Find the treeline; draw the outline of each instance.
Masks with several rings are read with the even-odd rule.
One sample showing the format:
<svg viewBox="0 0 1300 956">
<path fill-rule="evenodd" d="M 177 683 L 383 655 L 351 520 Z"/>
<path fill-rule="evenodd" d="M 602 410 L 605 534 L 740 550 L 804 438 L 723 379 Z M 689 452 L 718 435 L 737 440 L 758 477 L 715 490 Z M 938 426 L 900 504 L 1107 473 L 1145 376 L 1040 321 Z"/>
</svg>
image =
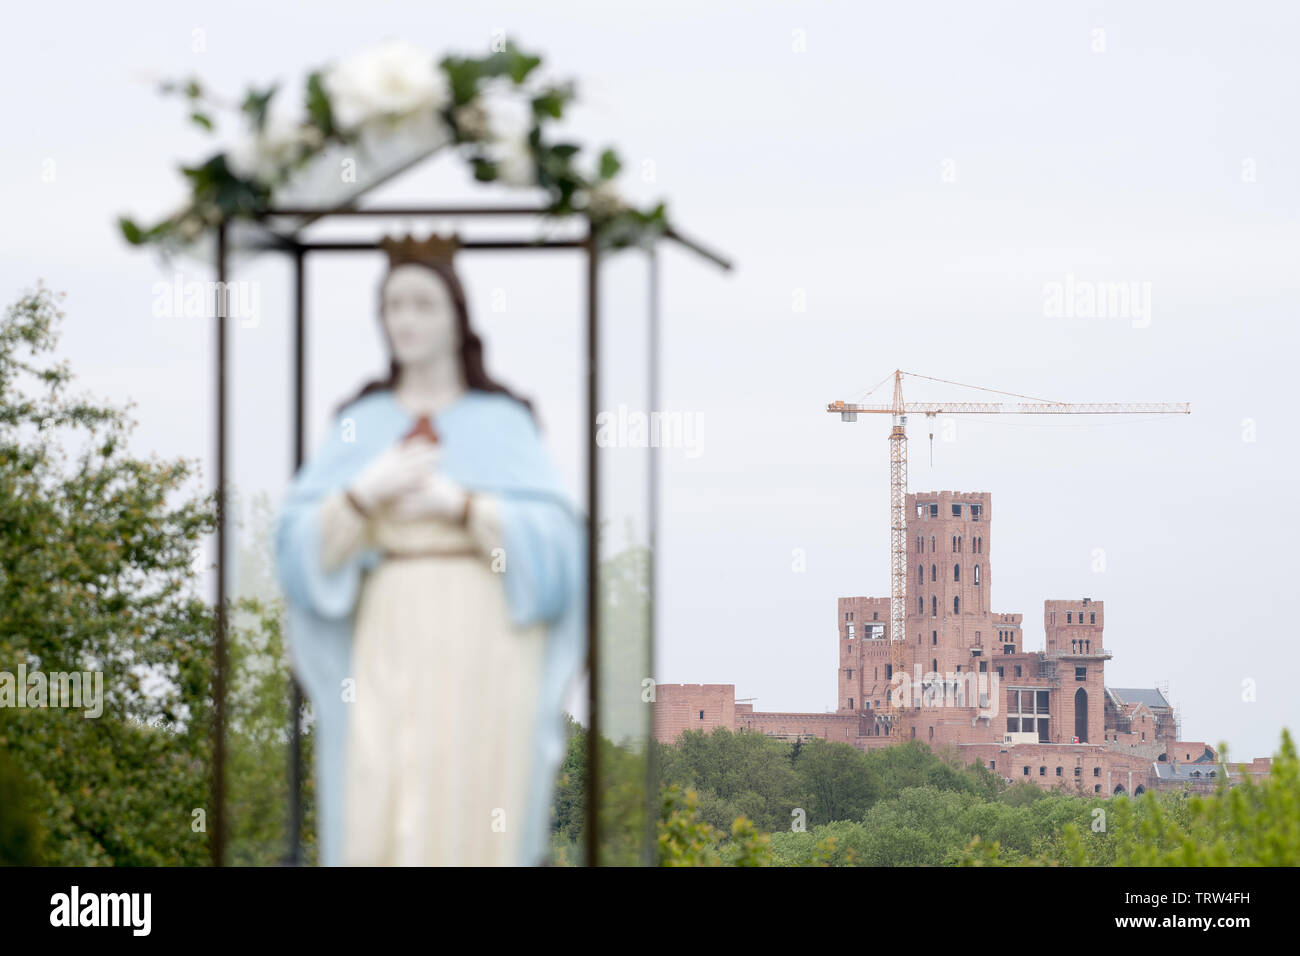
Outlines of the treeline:
<svg viewBox="0 0 1300 956">
<path fill-rule="evenodd" d="M 1269 778 L 1229 788 L 1223 776 L 1217 791 L 1203 796 L 1180 791 L 1149 792 L 1136 799 L 1047 792 L 1028 782 L 1009 785 L 980 765 L 962 765 L 955 755 L 936 753 L 914 740 L 865 754 L 845 744 L 816 740 L 792 745 L 753 732 L 688 732 L 672 745 L 652 745 L 660 791 L 656 852 L 659 865 L 894 866 L 1010 865 L 1165 866 L 1300 865 L 1300 765 L 1292 739 L 1285 730 Z M 605 820 L 601 844 L 636 840 L 638 808 L 618 800 L 645 771 L 644 757 L 602 749 Z M 555 844 L 565 862 L 581 842 L 586 731 L 574 724 L 557 804 Z"/>
</svg>

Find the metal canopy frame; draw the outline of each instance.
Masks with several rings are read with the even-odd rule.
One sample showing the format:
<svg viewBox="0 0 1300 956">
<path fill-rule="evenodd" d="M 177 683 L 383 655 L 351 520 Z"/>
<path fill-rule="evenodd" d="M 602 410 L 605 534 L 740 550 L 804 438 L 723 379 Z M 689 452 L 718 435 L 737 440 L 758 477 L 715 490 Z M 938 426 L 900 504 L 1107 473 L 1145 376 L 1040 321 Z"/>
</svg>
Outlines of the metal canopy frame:
<svg viewBox="0 0 1300 956">
<path fill-rule="evenodd" d="M 588 866 L 599 863 L 599 755 L 600 711 L 598 547 L 600 473 L 596 421 L 599 404 L 599 268 L 603 253 L 595 230 L 589 220 L 585 236 L 572 239 L 525 238 L 460 241 L 458 252 L 582 250 L 587 258 L 585 359 L 587 455 L 587 566 L 586 625 L 588 684 L 587 798 L 585 859 Z M 243 247 L 289 254 L 293 263 L 293 410 L 294 474 L 305 459 L 304 407 L 306 334 L 305 267 L 308 254 L 381 251 L 378 239 L 314 241 L 299 238 L 302 229 L 332 217 L 430 217 L 449 218 L 516 217 L 555 218 L 547 208 L 538 206 L 480 206 L 432 205 L 364 208 L 348 205 L 325 208 L 290 206 L 268 210 L 259 218 L 266 231 L 257 241 Z M 227 545 L 226 501 L 228 484 L 228 335 L 223 309 L 218 309 L 215 322 L 216 482 L 217 550 L 213 690 L 214 700 L 211 859 L 214 866 L 224 865 L 226 826 L 225 808 L 227 633 Z M 285 863 L 295 866 L 301 862 L 302 780 L 300 713 L 303 701 L 298 682 L 291 676 L 290 832 Z M 651 245 L 649 390 L 652 403 L 657 400 L 660 337 L 657 258 Z M 229 273 L 231 219 L 223 218 L 216 226 L 215 270 L 219 288 L 224 288 Z M 650 538 L 652 587 L 657 524 L 658 460 L 654 455 L 650 468 L 648 533 Z M 732 262 L 669 227 L 661 235 L 728 271 Z M 281 233 L 265 224 L 279 217 L 304 217 L 295 233 Z M 649 638 L 652 655 L 654 638 L 652 599 Z"/>
</svg>

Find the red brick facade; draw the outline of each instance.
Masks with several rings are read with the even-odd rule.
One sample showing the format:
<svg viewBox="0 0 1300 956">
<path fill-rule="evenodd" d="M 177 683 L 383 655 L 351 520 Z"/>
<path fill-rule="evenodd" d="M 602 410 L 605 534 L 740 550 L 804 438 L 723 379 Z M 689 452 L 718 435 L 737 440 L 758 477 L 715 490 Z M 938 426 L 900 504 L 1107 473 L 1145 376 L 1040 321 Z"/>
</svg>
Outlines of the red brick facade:
<svg viewBox="0 0 1300 956">
<path fill-rule="evenodd" d="M 717 728 L 737 729 L 734 686 L 721 684 L 658 685 L 655 689 L 655 710 L 654 723 L 656 738 L 667 741 L 675 739 L 683 732 L 689 730 L 711 731 Z"/>
<path fill-rule="evenodd" d="M 890 744 L 880 716 L 892 685 L 903 694 L 903 739 L 920 739 L 935 748 L 954 747 L 970 762 L 977 760 L 1007 779 L 1088 794 L 1139 793 L 1152 787 L 1199 784 L 1215 766 L 1211 750 L 1205 775 L 1184 765 L 1207 759 L 1205 744 L 1180 743 L 1173 709 L 1158 690 L 1108 689 L 1105 684 L 1104 603 L 1090 598 L 1044 601 L 1045 650 L 1029 652 L 1024 647 L 1021 613 L 995 612 L 991 600 L 991 495 L 945 491 L 908 494 L 909 567 L 904 676 L 891 673 L 889 598 L 843 597 L 837 600 L 838 662 L 835 713 L 762 713 L 735 701 L 733 685 L 657 685 L 655 737 L 667 743 L 686 730 L 747 730 L 781 738 L 817 737 L 866 749 Z M 1257 776 L 1267 762 L 1247 765 Z"/>
</svg>

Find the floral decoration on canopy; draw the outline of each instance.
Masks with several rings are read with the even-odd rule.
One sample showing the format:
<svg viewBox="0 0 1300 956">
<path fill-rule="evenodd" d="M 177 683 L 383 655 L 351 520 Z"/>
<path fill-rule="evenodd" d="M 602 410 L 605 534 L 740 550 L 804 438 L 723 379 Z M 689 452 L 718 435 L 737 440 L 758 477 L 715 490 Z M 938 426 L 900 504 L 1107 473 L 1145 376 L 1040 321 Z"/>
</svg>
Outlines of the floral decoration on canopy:
<svg viewBox="0 0 1300 956">
<path fill-rule="evenodd" d="M 180 167 L 190 186 L 190 199 L 180 211 L 153 225 L 143 226 L 127 216 L 118 220 L 125 239 L 135 245 L 155 245 L 169 251 L 185 247 L 223 219 L 256 219 L 292 193 L 291 182 L 315 163 L 352 152 L 369 155 L 393 139 L 419 144 L 423 152 L 454 146 L 470 165 L 478 181 L 545 190 L 549 215 L 586 215 L 606 247 L 635 245 L 668 229 L 664 204 L 641 210 L 622 200 L 613 186 L 622 164 L 614 151 L 607 148 L 587 164 L 580 145 L 547 135 L 576 95 L 571 82 L 546 83 L 533 80 L 542 58 L 524 53 L 509 41 L 481 59 L 449 56 L 436 63 L 432 55 L 404 41 L 390 39 L 309 74 L 300 101 L 282 94 L 278 84 L 264 89 L 249 88 L 235 110 L 245 126 L 243 139 L 194 165 Z M 184 97 L 191 121 L 207 132 L 216 132 L 215 114 L 224 107 L 197 79 L 163 83 L 161 92 Z"/>
</svg>

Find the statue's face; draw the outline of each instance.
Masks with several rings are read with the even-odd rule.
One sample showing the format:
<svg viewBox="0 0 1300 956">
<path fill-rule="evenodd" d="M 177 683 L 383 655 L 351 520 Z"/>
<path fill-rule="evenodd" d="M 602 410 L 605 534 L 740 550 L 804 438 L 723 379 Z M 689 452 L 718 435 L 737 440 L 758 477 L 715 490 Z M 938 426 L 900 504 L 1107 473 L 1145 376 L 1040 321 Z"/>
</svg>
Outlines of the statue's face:
<svg viewBox="0 0 1300 956">
<path fill-rule="evenodd" d="M 454 303 L 446 283 L 431 270 L 417 265 L 406 264 L 392 268 L 385 283 L 382 297 L 384 322 L 395 359 L 399 365 L 427 362 L 442 355 L 455 352 L 459 345 Z"/>
</svg>

